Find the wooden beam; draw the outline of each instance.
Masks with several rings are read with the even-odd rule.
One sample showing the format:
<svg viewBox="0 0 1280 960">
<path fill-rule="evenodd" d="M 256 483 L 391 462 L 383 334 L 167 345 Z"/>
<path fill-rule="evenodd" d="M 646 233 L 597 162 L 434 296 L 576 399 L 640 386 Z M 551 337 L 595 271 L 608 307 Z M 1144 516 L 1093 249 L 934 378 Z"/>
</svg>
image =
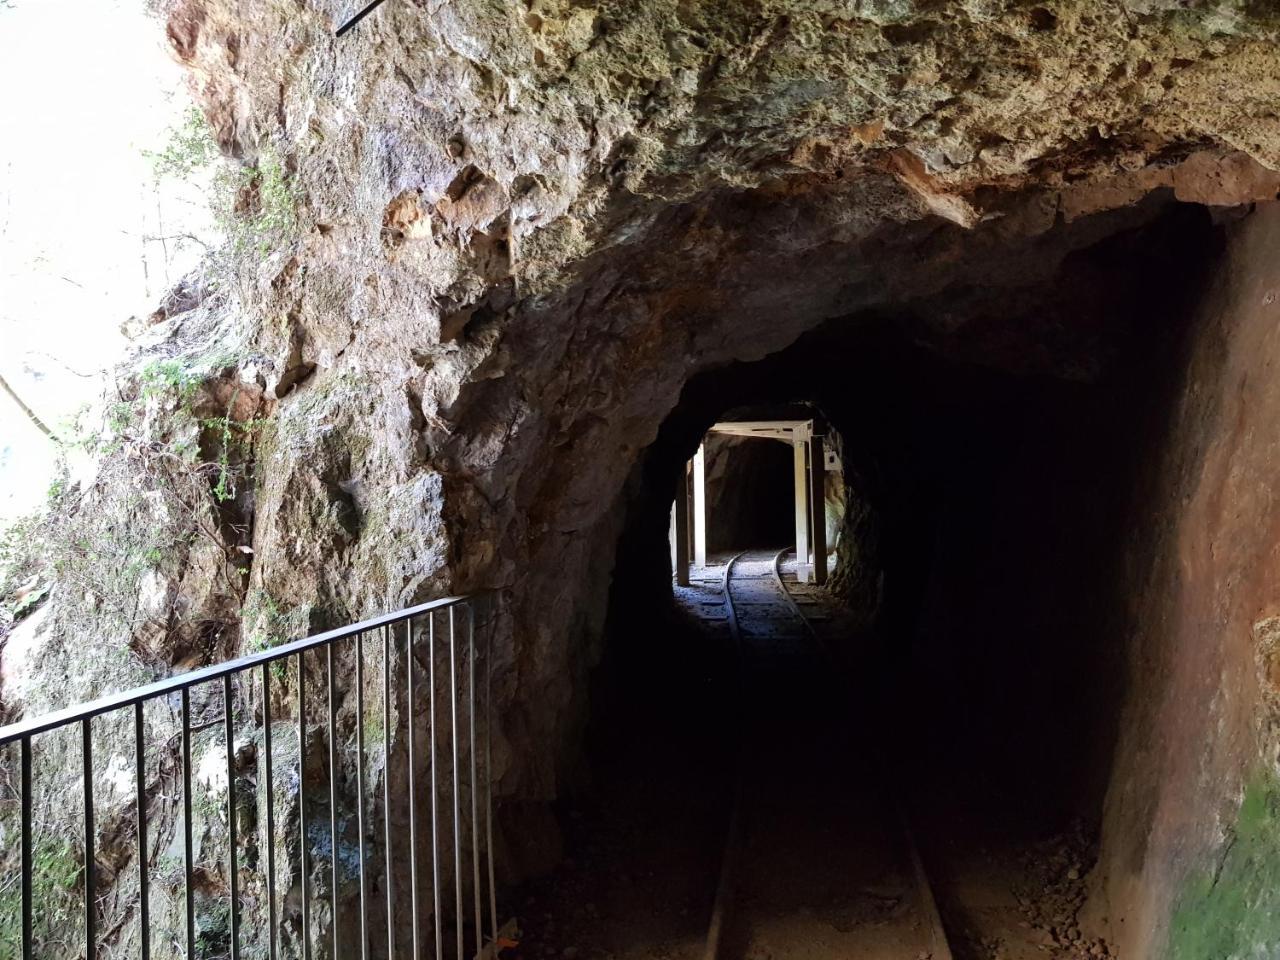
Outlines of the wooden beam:
<svg viewBox="0 0 1280 960">
<path fill-rule="evenodd" d="M 809 548 L 808 530 L 809 526 L 808 509 L 808 484 L 806 464 L 806 444 L 802 441 L 793 441 L 794 510 L 797 564 L 797 576 L 800 583 L 808 582 Z"/>
<path fill-rule="evenodd" d="M 708 431 L 747 438 L 777 439 L 786 442 L 797 440 L 807 440 L 812 431 L 812 420 L 798 421 L 777 420 L 779 421 L 725 421 L 714 423 Z"/>
<path fill-rule="evenodd" d="M 677 531 L 676 516 L 677 506 L 674 500 L 669 512 L 669 528 L 668 532 L 669 544 L 669 555 L 673 576 L 678 576 L 679 566 L 677 552 Z"/>
<path fill-rule="evenodd" d="M 809 469 L 812 528 L 813 570 L 815 584 L 825 584 L 827 577 L 827 551 L 825 521 L 825 460 L 822 435 L 814 435 L 809 442 Z"/>
<path fill-rule="evenodd" d="M 692 521 L 694 544 L 694 563 L 700 567 L 705 567 L 707 563 L 706 527 L 705 452 L 704 446 L 700 444 L 693 459 L 693 497 L 693 516 Z"/>
<path fill-rule="evenodd" d="M 673 504 L 672 534 L 673 546 L 673 565 L 677 583 L 683 586 L 688 586 L 690 582 L 689 569 L 690 549 L 689 511 L 690 513 L 688 464 L 682 466 Z"/>
</svg>

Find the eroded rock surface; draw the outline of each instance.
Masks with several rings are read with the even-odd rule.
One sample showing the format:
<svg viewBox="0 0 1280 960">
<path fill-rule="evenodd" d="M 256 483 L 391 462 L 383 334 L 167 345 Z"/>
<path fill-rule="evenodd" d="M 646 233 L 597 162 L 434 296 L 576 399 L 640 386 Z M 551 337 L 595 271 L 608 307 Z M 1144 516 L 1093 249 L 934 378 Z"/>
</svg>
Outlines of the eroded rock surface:
<svg viewBox="0 0 1280 960">
<path fill-rule="evenodd" d="M 347 621 L 453 590 L 503 590 L 501 790 L 512 801 L 547 801 L 556 795 L 585 709 L 585 674 L 596 657 L 627 478 L 691 375 L 730 361 L 762 358 L 826 321 L 846 323 L 892 307 L 915 338 L 958 356 L 1038 374 L 1089 379 L 1104 361 L 1109 305 L 1082 281 L 1065 303 L 1045 292 L 1073 252 L 1150 221 L 1175 200 L 1228 208 L 1274 198 L 1280 185 L 1280 82 L 1276 18 L 1266 3 L 1055 2 L 868 0 L 839 4 L 776 0 L 760 3 L 390 0 L 345 38 L 333 37 L 348 3 L 176 0 L 162 4 L 169 44 L 184 64 L 223 152 L 248 164 L 278 164 L 293 208 L 216 295 L 154 327 L 148 357 L 190 354 L 204 337 L 238 347 L 206 373 L 241 423 L 254 423 L 242 488 L 197 507 L 223 549 L 171 570 L 166 559 L 147 592 L 182 605 L 182 621 L 219 624 L 199 645 L 158 642 L 154 671 L 228 653 L 249 643 Z M 263 181 L 242 195 L 243 212 L 259 216 L 274 202 Z M 5 683 L 9 710 L 44 705 Z M 136 639 L 128 625 L 114 630 L 122 645 Z M 54 605 L 83 602 L 64 589 Z"/>
<path fill-rule="evenodd" d="M 598 624 L 616 500 L 632 462 L 693 370 L 774 351 L 820 321 L 886 303 L 918 310 L 924 334 L 945 341 L 979 311 L 1025 314 L 1028 289 L 1073 249 L 1150 215 L 1162 196 L 1229 205 L 1275 196 L 1280 126 L 1268 105 L 1278 85 L 1270 19 L 1245 7 L 1075 4 L 726 4 L 390 3 L 340 41 L 330 32 L 348 11 L 334 2 L 295 7 L 184 0 L 166 14 L 175 55 L 186 62 L 224 151 L 243 158 L 277 154 L 299 189 L 301 230 L 293 244 L 266 255 L 230 310 L 248 321 L 264 363 L 251 374 L 282 400 L 258 492 L 252 589 L 338 620 L 454 587 L 509 587 L 517 626 L 508 684 L 539 700 L 506 786 L 539 797 L 555 793 L 555 768 L 534 744 L 558 743 L 586 656 L 564 638 Z M 1024 360 L 1014 337 L 1013 361 L 1079 375 L 1070 347 Z M 534 598 L 553 612 L 534 623 L 525 604 Z"/>
</svg>

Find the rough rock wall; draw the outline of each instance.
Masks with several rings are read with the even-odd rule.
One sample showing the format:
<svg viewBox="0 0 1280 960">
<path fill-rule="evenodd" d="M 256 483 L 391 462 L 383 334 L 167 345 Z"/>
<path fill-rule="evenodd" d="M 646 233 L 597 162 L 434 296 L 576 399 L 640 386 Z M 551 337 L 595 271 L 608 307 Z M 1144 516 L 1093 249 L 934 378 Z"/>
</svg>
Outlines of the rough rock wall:
<svg viewBox="0 0 1280 960">
<path fill-rule="evenodd" d="M 1280 947 L 1280 912 L 1275 889 L 1277 808 L 1273 788 L 1277 754 L 1274 655 L 1269 626 L 1277 611 L 1276 584 L 1280 575 L 1280 516 L 1274 489 L 1280 435 L 1280 386 L 1271 372 L 1280 354 L 1280 277 L 1275 255 L 1280 246 L 1280 206 L 1271 203 L 1231 230 L 1229 247 L 1194 324 L 1190 361 L 1177 403 L 1171 412 L 1164 455 L 1152 463 L 1125 566 L 1124 582 L 1131 604 L 1130 683 L 1142 693 L 1128 701 L 1107 804 L 1103 841 L 1111 925 L 1125 957 L 1272 956 Z M 1242 805 L 1247 793 L 1261 798 L 1257 812 Z M 1168 904 L 1179 905 L 1171 929 L 1166 925 Z"/>
<path fill-rule="evenodd" d="M 600 623 L 618 495 L 629 467 L 694 369 L 777 350 L 817 321 L 864 305 L 935 297 L 958 276 L 1019 286 L 1063 251 L 1054 241 L 1010 259 L 1008 247 L 1169 186 L 1181 196 L 1232 203 L 1274 193 L 1275 179 L 1257 165 L 1280 161 L 1280 129 L 1265 104 L 1276 83 L 1269 19 L 1248 8 L 1163 9 L 1160 5 L 863 3 L 847 9 L 785 2 L 747 9 L 723 4 L 390 3 L 341 41 L 330 35 L 345 6 L 179 0 L 168 8 L 168 32 L 176 55 L 188 65 L 223 149 L 241 158 L 278 154 L 300 193 L 300 229 L 295 241 L 263 258 L 233 307 L 256 323 L 263 364 L 248 373 L 281 400 L 258 491 L 251 592 L 334 621 L 456 587 L 513 586 L 514 645 L 505 689 L 517 714 L 509 729 L 520 757 L 504 787 L 530 796 L 552 796 L 557 778 L 546 745 L 560 742 L 590 652 L 568 639 Z M 947 337 L 964 318 L 937 303 L 937 334 Z M 532 597 L 555 618 L 530 616 Z"/>
<path fill-rule="evenodd" d="M 582 718 L 584 676 L 595 655 L 625 478 L 694 371 L 779 350 L 824 319 L 890 303 L 917 312 L 922 337 L 963 344 L 970 319 L 984 312 L 983 342 L 1026 352 L 1010 320 L 1021 296 L 1073 249 L 1153 215 L 1152 193 L 1229 205 L 1275 196 L 1280 155 L 1274 20 L 1266 4 L 977 0 L 941 5 L 892 0 L 837 6 L 784 0 L 747 7 L 718 3 L 390 2 L 342 40 L 331 31 L 349 9 L 335 0 L 175 0 L 164 5 L 170 45 L 186 66 L 223 151 L 265 170 L 278 161 L 297 210 L 204 311 L 204 321 L 244 341 L 226 376 L 263 400 L 272 428 L 254 443 L 255 483 L 226 512 L 225 549 L 246 547 L 245 628 L 217 634 L 221 645 L 279 631 L 261 626 L 285 610 L 290 630 L 340 622 L 447 591 L 486 586 L 505 590 L 510 646 L 501 651 L 503 794 L 537 800 L 556 795 L 565 747 Z M 155 351 L 187 349 L 180 316 L 157 327 Z M 1051 351 L 1032 359 L 1051 373 L 1088 375 Z M 242 196 L 244 210 L 264 209 L 261 184 Z"/>
</svg>

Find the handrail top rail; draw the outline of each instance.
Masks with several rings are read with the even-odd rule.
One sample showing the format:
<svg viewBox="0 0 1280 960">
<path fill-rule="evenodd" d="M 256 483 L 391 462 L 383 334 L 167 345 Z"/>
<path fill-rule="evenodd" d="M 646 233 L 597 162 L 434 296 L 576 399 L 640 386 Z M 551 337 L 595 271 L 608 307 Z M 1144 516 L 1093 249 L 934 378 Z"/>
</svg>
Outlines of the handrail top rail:
<svg viewBox="0 0 1280 960">
<path fill-rule="evenodd" d="M 489 588 L 434 600 L 303 638 L 217 664 L 213 664 L 89 701 L 18 721 L 0 728 L 0 749 L 26 738 L 170 694 L 194 686 L 315 649 L 364 632 L 408 620 L 423 614 L 451 607 L 493 593 Z"/>
</svg>

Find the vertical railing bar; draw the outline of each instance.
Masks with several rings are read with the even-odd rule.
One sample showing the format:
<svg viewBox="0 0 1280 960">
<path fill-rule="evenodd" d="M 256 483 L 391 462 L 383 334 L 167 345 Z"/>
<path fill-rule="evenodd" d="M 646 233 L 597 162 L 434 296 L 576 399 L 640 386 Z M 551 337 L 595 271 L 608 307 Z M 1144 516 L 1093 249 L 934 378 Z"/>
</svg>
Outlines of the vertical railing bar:
<svg viewBox="0 0 1280 960">
<path fill-rule="evenodd" d="M 498 928 L 499 922 L 497 911 L 493 845 L 492 788 L 493 779 L 491 765 L 491 726 L 493 721 L 492 694 L 493 610 L 491 609 L 485 644 L 485 758 L 484 762 L 485 778 L 486 842 L 489 881 L 489 894 L 492 930 L 492 941 L 495 945 L 494 949 L 497 953 Z"/>
<path fill-rule="evenodd" d="M 390 687 L 390 669 L 392 634 L 388 625 L 381 628 L 383 641 L 383 707 L 384 747 L 383 770 L 384 798 L 384 859 L 386 870 L 386 885 L 388 960 L 394 960 L 395 953 L 394 908 L 394 881 L 392 865 L 393 837 L 391 810 L 390 746 L 392 741 L 392 729 Z"/>
<path fill-rule="evenodd" d="M 359 900 L 360 914 L 359 921 L 361 942 L 360 949 L 361 960 L 368 960 L 369 944 L 367 925 L 367 886 L 365 849 L 366 845 L 365 792 L 364 772 L 365 756 L 365 724 L 363 695 L 364 689 L 364 669 L 363 632 L 356 634 L 355 643 L 356 667 L 356 694 L 357 764 L 356 768 L 359 889 Z"/>
<path fill-rule="evenodd" d="M 231 673 L 223 676 L 224 721 L 226 741 L 228 838 L 229 844 L 229 871 L 231 960 L 239 960 L 239 925 L 240 921 L 238 831 L 235 791 L 236 772 L 235 765 L 234 701 Z"/>
<path fill-rule="evenodd" d="M 484 858 L 488 872 L 488 903 L 494 940 L 498 934 L 493 835 L 492 714 L 493 637 L 486 633 L 483 654 L 477 646 L 475 605 L 467 602 L 467 676 L 460 677 L 456 602 L 449 604 L 449 704 L 451 724 L 456 949 L 459 960 L 466 958 L 463 862 L 467 828 L 462 821 L 462 750 L 468 749 L 471 854 L 477 952 L 484 950 Z M 145 698 L 114 705 L 134 707 L 135 819 L 139 901 L 139 954 L 149 960 L 152 952 Z M 242 916 L 234 685 L 231 672 L 222 674 L 226 752 L 230 906 L 230 960 L 240 960 Z M 85 960 L 98 958 L 96 827 L 92 713 L 81 716 L 84 853 L 83 898 Z M 189 960 L 196 957 L 195 879 L 194 762 L 191 685 L 178 686 L 181 699 L 181 742 L 186 953 Z M 368 843 L 363 632 L 354 633 L 356 644 L 356 774 L 361 960 L 368 960 L 372 948 L 368 927 Z M 413 917 L 413 960 L 421 960 L 421 892 L 419 880 L 417 700 L 413 619 L 405 622 L 409 727 L 410 858 Z M 21 751 L 20 823 L 22 960 L 31 960 L 34 954 L 33 746 L 30 732 L 18 733 Z M 337 668 L 333 643 L 326 643 L 328 692 L 333 957 L 341 956 L 339 921 L 339 769 Z M 303 959 L 312 957 L 309 850 L 305 784 L 307 743 L 305 651 L 297 651 L 299 766 L 299 822 Z M 268 953 L 272 960 L 278 955 L 270 663 L 262 663 L 267 849 Z M 443 960 L 439 775 L 437 746 L 434 613 L 429 612 L 432 875 L 437 958 Z M 384 776 L 386 838 L 388 959 L 395 957 L 395 910 L 390 776 Z M 383 712 L 387 728 L 384 746 L 384 768 L 390 766 L 391 666 L 394 625 L 383 625 Z M 468 710 L 468 744 L 464 746 L 461 709 Z M 477 677 L 477 657 L 484 655 L 484 678 Z M 460 685 L 467 684 L 466 704 L 460 703 Z M 485 726 L 481 745 L 478 723 Z"/>
<path fill-rule="evenodd" d="M 268 942 L 269 960 L 277 960 L 277 936 L 275 840 L 274 808 L 273 755 L 270 679 L 271 663 L 262 663 L 261 673 L 263 705 L 262 710 L 264 730 L 264 767 L 267 847 L 267 874 Z"/>
<path fill-rule="evenodd" d="M 405 622 L 406 638 L 406 651 L 408 734 L 408 752 L 409 822 L 409 850 L 412 920 L 412 960 L 420 960 L 421 939 L 420 926 L 421 911 L 418 872 L 418 861 L 416 773 L 417 762 L 416 737 L 416 692 L 414 678 L 414 660 L 412 639 L 413 627 L 411 620 Z"/>
<path fill-rule="evenodd" d="M 430 611 L 429 615 L 429 677 L 430 697 L 429 718 L 430 728 L 431 806 L 433 893 L 433 923 L 436 960 L 443 960 L 443 933 L 442 929 L 438 816 L 438 769 L 436 743 L 437 728 L 436 722 L 435 640 L 434 633 L 435 611 Z"/>
<path fill-rule="evenodd" d="M 464 960 L 463 901 L 462 872 L 462 830 L 460 818 L 460 784 L 458 730 L 458 701 L 456 651 L 455 608 L 451 605 L 449 609 L 450 655 L 450 684 L 451 708 L 453 803 L 455 887 L 456 895 L 455 916 L 457 960 Z"/>
<path fill-rule="evenodd" d="M 20 772 L 21 782 L 21 898 L 22 920 L 22 960 L 33 960 L 34 954 L 33 931 L 33 848 L 32 825 L 32 748 L 31 739 L 29 735 L 21 738 Z"/>
<path fill-rule="evenodd" d="M 340 864 L 338 847 L 339 842 L 338 783 L 339 772 L 336 721 L 337 703 L 336 674 L 334 658 L 334 643 L 329 643 L 326 647 L 328 702 L 327 730 L 329 751 L 331 870 L 330 914 L 332 945 L 332 957 L 336 960 L 342 956 L 339 947 L 339 876 Z"/>
<path fill-rule="evenodd" d="M 139 915 L 140 951 L 142 960 L 149 960 L 151 951 L 150 946 L 149 873 L 147 838 L 147 809 L 146 786 L 144 702 L 139 700 L 134 706 L 134 738 L 135 756 L 137 853 L 139 877 Z"/>
<path fill-rule="evenodd" d="M 96 899 L 95 828 L 94 817 L 91 720 L 87 717 L 81 720 L 82 750 L 82 769 L 84 804 L 84 895 L 86 960 L 95 960 L 97 955 L 96 934 Z"/>
<path fill-rule="evenodd" d="M 483 926 L 480 854 L 480 822 L 477 803 L 478 785 L 476 717 L 474 610 L 469 602 L 467 606 L 468 622 L 468 693 L 470 768 L 471 779 L 470 797 L 472 828 L 473 897 L 474 901 L 476 954 L 483 948 Z"/>
<path fill-rule="evenodd" d="M 300 884 L 302 947 L 303 960 L 310 960 L 311 952 L 310 923 L 310 899 L 308 889 L 308 841 L 306 819 L 305 779 L 306 771 L 306 723 L 305 710 L 306 698 L 303 654 L 301 650 L 297 655 L 298 699 L 299 781 L 298 779 Z"/>
<path fill-rule="evenodd" d="M 195 960 L 194 858 L 193 829 L 192 777 L 193 765 L 190 722 L 190 687 L 183 687 L 181 693 L 181 704 L 183 776 L 185 897 L 186 929 L 186 950 L 187 960 Z"/>
</svg>

